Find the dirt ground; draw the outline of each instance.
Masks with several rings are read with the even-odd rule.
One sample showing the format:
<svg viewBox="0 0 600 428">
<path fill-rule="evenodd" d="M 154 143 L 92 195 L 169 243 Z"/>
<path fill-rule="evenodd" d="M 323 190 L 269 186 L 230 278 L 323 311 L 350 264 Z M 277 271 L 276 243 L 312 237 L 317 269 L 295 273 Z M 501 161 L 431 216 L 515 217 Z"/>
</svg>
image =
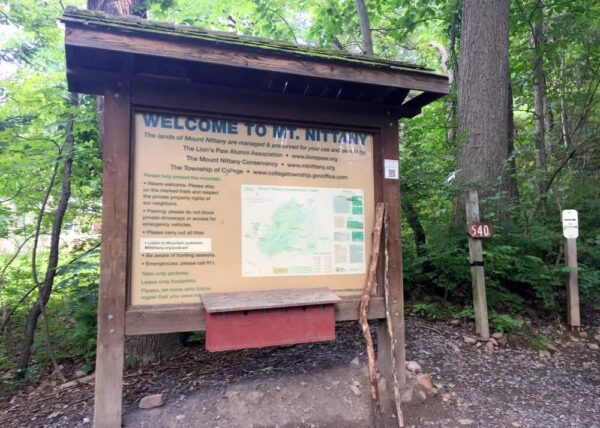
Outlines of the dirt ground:
<svg viewBox="0 0 600 428">
<path fill-rule="evenodd" d="M 356 324 L 338 324 L 336 342 L 257 350 L 209 354 L 200 345 L 187 347 L 181 354 L 161 365 L 126 372 L 124 390 L 124 427 L 371 427 L 370 402 L 363 339 Z M 404 407 L 406 426 L 462 427 L 600 427 L 600 352 L 596 347 L 600 342 L 600 323 L 591 319 L 582 333 L 570 333 L 552 325 L 530 327 L 537 334 L 543 334 L 552 350 L 546 353 L 530 349 L 522 338 L 510 338 L 507 346 L 490 350 L 465 342 L 464 335 L 472 335 L 472 325 L 453 327 L 444 322 L 432 323 L 410 317 L 407 321 L 407 359 L 418 361 L 424 371 L 431 374 L 439 393 L 421 404 Z M 59 390 L 59 383 L 46 376 L 9 397 L 0 398 L 0 427 L 53 427 L 92 426 L 93 382 Z M 162 393 L 166 401 L 164 406 L 148 410 L 138 409 L 139 400 L 147 394 Z M 394 419 L 388 417 L 388 425 L 398 426 Z"/>
</svg>

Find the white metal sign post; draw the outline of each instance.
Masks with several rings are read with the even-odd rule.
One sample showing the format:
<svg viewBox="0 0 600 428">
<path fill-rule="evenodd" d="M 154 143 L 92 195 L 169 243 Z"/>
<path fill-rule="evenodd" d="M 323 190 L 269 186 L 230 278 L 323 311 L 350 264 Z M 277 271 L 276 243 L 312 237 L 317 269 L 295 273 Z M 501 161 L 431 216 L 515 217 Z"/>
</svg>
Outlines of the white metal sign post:
<svg viewBox="0 0 600 428">
<path fill-rule="evenodd" d="M 563 210 L 561 215 L 562 219 L 563 235 L 565 239 L 565 253 L 566 265 L 570 268 L 568 276 L 567 287 L 567 309 L 568 323 L 570 327 L 575 328 L 580 327 L 580 312 L 579 301 L 578 280 L 577 253 L 576 240 L 578 236 L 578 212 L 571 209 L 569 210 Z"/>
</svg>

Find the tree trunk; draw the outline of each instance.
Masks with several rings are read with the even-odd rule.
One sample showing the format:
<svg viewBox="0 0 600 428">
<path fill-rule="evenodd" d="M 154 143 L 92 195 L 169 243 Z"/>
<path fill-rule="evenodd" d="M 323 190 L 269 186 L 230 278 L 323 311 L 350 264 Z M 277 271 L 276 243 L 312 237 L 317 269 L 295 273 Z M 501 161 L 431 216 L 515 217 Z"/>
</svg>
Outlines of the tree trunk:
<svg viewBox="0 0 600 428">
<path fill-rule="evenodd" d="M 17 364 L 17 369 L 21 374 L 29 366 L 31 355 L 31 348 L 34 342 L 38 321 L 50 298 L 59 260 L 60 238 L 64 216 L 66 212 L 71 192 L 71 183 L 73 156 L 74 138 L 72 133 L 74 117 L 70 112 L 65 128 L 66 137 L 62 151 L 64 155 L 61 191 L 52 226 L 48 261 L 44 279 L 39 286 L 39 295 L 29 312 L 25 325 L 24 337 L 20 354 Z M 33 280 L 38 285 L 38 279 L 35 264 L 35 254 L 33 260 Z M 78 99 L 76 95 L 71 94 L 71 105 L 77 105 Z M 48 199 L 47 196 L 41 208 L 39 220 L 43 214 Z M 37 251 L 37 244 L 32 251 Z M 37 233 L 39 238 L 39 222 Z"/>
<path fill-rule="evenodd" d="M 542 51 L 543 39 L 543 16 L 541 0 L 536 1 L 536 16 L 532 34 L 535 57 L 534 62 L 534 83 L 533 88 L 535 112 L 535 142 L 538 153 L 537 163 L 539 168 L 544 172 L 547 167 L 547 156 L 545 144 L 546 111 L 545 106 L 546 93 L 545 82 L 545 75 L 543 65 L 543 55 Z M 541 193 L 545 193 L 545 189 L 540 188 Z"/>
<path fill-rule="evenodd" d="M 456 112 L 457 108 L 455 95 L 451 93 L 446 99 L 447 109 L 448 109 L 447 118 L 447 123 L 448 127 L 446 139 L 448 144 L 452 144 L 456 137 L 456 126 L 455 122 L 456 118 Z M 437 49 L 441 56 L 442 70 L 448 75 L 449 85 L 455 85 L 455 70 L 453 67 L 454 62 L 450 57 L 446 48 L 441 44 L 434 41 L 430 42 L 430 44 Z M 455 40 L 451 41 L 451 46 L 455 45 Z M 453 31 L 451 37 L 455 37 Z"/>
<path fill-rule="evenodd" d="M 187 333 L 173 333 L 171 334 L 158 334 L 135 336 L 130 336 L 126 338 L 125 346 L 126 364 L 133 367 L 144 366 L 161 361 L 179 351 L 184 343 L 188 335 Z"/>
<path fill-rule="evenodd" d="M 413 205 L 404 198 L 401 203 L 402 209 L 404 210 L 405 216 L 414 234 L 414 239 L 417 256 L 421 256 L 425 255 L 425 251 L 426 237 L 424 229 L 419 219 L 418 214 L 415 209 Z"/>
<path fill-rule="evenodd" d="M 456 47 L 457 40 L 460 33 L 460 24 L 462 17 L 460 11 L 460 0 L 455 2 L 455 3 L 451 12 L 452 18 L 451 17 L 450 36 L 450 52 L 451 68 L 453 72 L 453 77 L 455 86 L 458 86 L 459 72 L 459 65 L 457 52 Z"/>
<path fill-rule="evenodd" d="M 512 204 L 518 201 L 518 187 L 516 177 L 516 163 L 513 140 L 514 134 L 514 109 L 512 87 L 510 80 L 510 74 L 507 80 L 509 80 L 508 103 L 508 110 L 507 141 L 507 147 L 509 158 L 505 178 L 507 181 L 507 192 L 508 202 Z M 505 210 L 498 214 L 500 218 L 506 219 L 504 216 Z"/>
<path fill-rule="evenodd" d="M 132 14 L 135 5 L 142 2 L 139 0 L 87 0 L 87 6 L 89 10 L 96 10 L 104 12 L 108 14 L 117 15 L 128 15 Z"/>
<path fill-rule="evenodd" d="M 569 121 L 567 111 L 567 107 L 564 93 L 563 93 L 560 100 L 561 112 L 561 130 L 562 138 L 564 146 L 567 151 L 571 151 L 573 147 L 572 141 L 570 136 L 570 132 L 568 126 Z"/>
<path fill-rule="evenodd" d="M 356 0 L 357 11 L 360 23 L 362 40 L 361 47 L 364 54 L 369 55 L 373 55 L 373 48 L 372 37 L 369 19 L 364 0 Z"/>
<path fill-rule="evenodd" d="M 461 46 L 459 70 L 458 104 L 459 116 L 459 136 L 462 140 L 458 161 L 457 181 L 463 188 L 474 188 L 506 190 L 506 180 L 501 180 L 501 189 L 495 188 L 503 172 L 508 155 L 507 129 L 508 123 L 508 43 L 509 21 L 509 0 L 465 0 L 463 4 Z M 455 220 L 457 224 L 462 223 L 464 216 L 460 200 L 455 210 Z"/>
<path fill-rule="evenodd" d="M 573 147 L 569 126 L 569 119 L 567 111 L 567 104 L 566 99 L 567 93 L 565 85 L 565 78 L 564 73 L 565 69 L 564 62 L 564 53 L 561 53 L 560 62 L 561 85 L 560 92 L 560 100 L 561 134 L 562 139 L 564 147 L 569 153 Z"/>
<path fill-rule="evenodd" d="M 163 360 L 165 358 L 178 352 L 181 348 L 183 339 L 187 334 L 175 333 L 173 334 L 165 334 L 134 336 L 126 337 L 125 346 L 125 351 L 131 364 L 135 365 L 145 365 Z M 120 15 L 129 15 L 134 14 L 144 16 L 145 12 L 142 8 L 144 3 L 143 0 L 88 0 L 88 9 L 93 10 L 99 10 L 109 14 Z M 98 123 L 100 132 L 100 148 L 103 149 L 103 138 L 104 100 L 102 96 L 96 97 Z"/>
</svg>

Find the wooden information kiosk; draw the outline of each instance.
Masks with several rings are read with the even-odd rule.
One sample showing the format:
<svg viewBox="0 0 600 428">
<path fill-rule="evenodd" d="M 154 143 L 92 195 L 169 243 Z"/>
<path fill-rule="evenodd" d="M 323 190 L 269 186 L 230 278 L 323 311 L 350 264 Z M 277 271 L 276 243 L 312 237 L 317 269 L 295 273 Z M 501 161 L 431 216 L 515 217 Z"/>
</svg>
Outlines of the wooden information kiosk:
<svg viewBox="0 0 600 428">
<path fill-rule="evenodd" d="M 395 368 L 391 364 L 383 287 L 378 286 L 369 306 L 369 318 L 380 320 L 379 369 L 389 379 L 394 370 L 402 383 L 404 379 L 404 328 L 400 208 L 398 118 L 417 116 L 422 107 L 448 93 L 448 78 L 431 71 L 411 65 L 364 56 L 138 19 L 67 8 L 63 16 L 69 90 L 104 96 L 104 165 L 101 274 L 99 298 L 95 412 L 95 426 L 120 427 L 125 336 L 205 330 L 209 351 L 334 339 L 334 321 L 357 320 L 360 294 L 365 284 L 376 202 L 384 202 L 389 216 L 387 227 L 389 299 L 387 305 L 395 326 Z M 243 322 L 251 319 L 263 328 L 284 325 L 260 342 L 235 334 L 230 326 L 253 329 Z M 376 284 L 382 284 L 383 267 L 379 268 Z M 300 322 L 315 328 L 293 329 Z"/>
</svg>

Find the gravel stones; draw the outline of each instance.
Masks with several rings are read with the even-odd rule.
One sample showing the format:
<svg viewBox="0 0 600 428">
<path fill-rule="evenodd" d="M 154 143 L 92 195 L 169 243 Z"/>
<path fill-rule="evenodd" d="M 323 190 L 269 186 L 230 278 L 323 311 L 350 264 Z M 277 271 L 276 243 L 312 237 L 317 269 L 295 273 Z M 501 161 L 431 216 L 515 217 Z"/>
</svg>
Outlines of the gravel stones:
<svg viewBox="0 0 600 428">
<path fill-rule="evenodd" d="M 502 339 L 504 337 L 504 333 L 500 332 L 494 332 L 491 337 L 495 340 L 497 341 Z"/>
<path fill-rule="evenodd" d="M 468 344 L 473 345 L 477 344 L 478 342 L 477 338 L 465 335 L 463 338 L 464 342 Z"/>
<path fill-rule="evenodd" d="M 417 382 L 426 392 L 431 390 L 433 387 L 432 380 L 430 375 L 425 373 L 420 373 L 422 374 L 417 375 Z"/>
<path fill-rule="evenodd" d="M 150 409 L 158 407 L 163 406 L 165 402 L 164 398 L 162 394 L 152 394 L 154 395 L 149 395 L 142 398 L 139 403 L 139 409 Z"/>
<path fill-rule="evenodd" d="M 415 361 L 407 361 L 405 367 L 406 365 L 406 370 L 412 373 L 413 374 L 417 374 L 422 372 L 422 369 L 420 365 Z"/>
<path fill-rule="evenodd" d="M 407 426 L 432 427 L 458 427 L 458 419 L 467 419 L 475 421 L 473 425 L 481 428 L 504 427 L 552 427 L 556 426 L 589 427 L 599 427 L 600 413 L 600 363 L 598 351 L 590 349 L 587 342 L 581 341 L 562 346 L 550 359 L 548 349 L 541 359 L 537 351 L 529 348 L 525 342 L 511 336 L 510 346 L 502 345 L 508 335 L 491 335 L 499 345 L 492 353 L 485 352 L 485 343 L 479 348 L 465 337 L 475 339 L 473 331 L 465 327 L 455 328 L 445 323 L 431 323 L 412 317 L 407 320 L 407 359 L 420 359 L 424 370 L 430 373 L 434 384 L 441 385 L 439 403 L 444 410 L 432 407 L 435 400 L 429 400 L 414 410 L 407 410 Z M 565 333 L 561 334 L 553 324 L 535 327 L 532 333 L 544 337 L 557 337 L 563 343 L 569 336 Z M 430 330 L 431 325 L 440 333 Z M 456 346 L 461 352 L 453 352 Z M 597 331 L 595 326 L 588 331 Z"/>
</svg>

